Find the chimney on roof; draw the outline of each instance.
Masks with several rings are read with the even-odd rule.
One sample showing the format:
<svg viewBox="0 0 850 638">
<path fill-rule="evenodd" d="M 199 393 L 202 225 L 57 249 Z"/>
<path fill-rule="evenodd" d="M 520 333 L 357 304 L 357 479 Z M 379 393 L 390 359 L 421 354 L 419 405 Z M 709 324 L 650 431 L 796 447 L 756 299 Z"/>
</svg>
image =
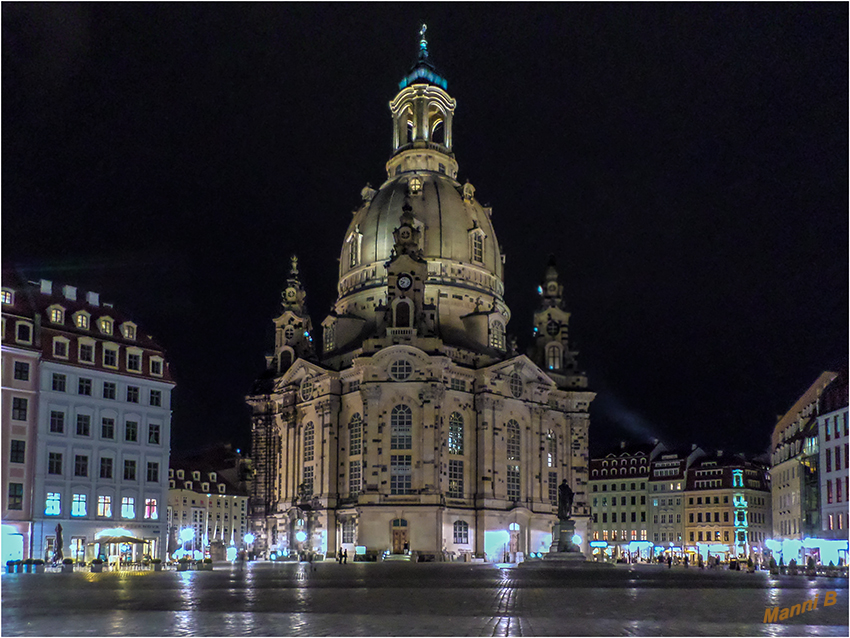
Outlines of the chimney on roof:
<svg viewBox="0 0 850 638">
<path fill-rule="evenodd" d="M 624 450 L 626 446 L 626 442 L 625 441 L 621 441 L 620 444 L 620 449 L 623 450 Z"/>
<path fill-rule="evenodd" d="M 717 456 L 718 458 L 723 456 L 723 450 L 718 450 L 717 452 Z"/>
<path fill-rule="evenodd" d="M 95 292 L 86 292 L 86 299 L 87 303 L 93 306 L 98 306 L 100 302 L 99 301 L 99 293 Z"/>
<path fill-rule="evenodd" d="M 44 279 L 40 279 L 40 293 L 48 295 L 52 295 L 52 281 Z"/>
<path fill-rule="evenodd" d="M 691 449 L 692 451 L 696 450 L 697 446 L 696 444 L 692 443 Z"/>
<path fill-rule="evenodd" d="M 77 297 L 77 288 L 73 286 L 67 285 L 63 287 L 63 294 L 65 298 L 69 300 L 76 301 Z"/>
</svg>

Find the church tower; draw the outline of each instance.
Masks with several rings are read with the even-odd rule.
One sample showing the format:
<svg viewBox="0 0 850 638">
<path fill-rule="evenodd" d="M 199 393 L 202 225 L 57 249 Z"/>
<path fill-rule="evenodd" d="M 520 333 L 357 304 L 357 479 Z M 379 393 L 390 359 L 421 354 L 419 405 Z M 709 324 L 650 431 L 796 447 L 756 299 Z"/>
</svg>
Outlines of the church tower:
<svg viewBox="0 0 850 638">
<path fill-rule="evenodd" d="M 573 517 L 585 543 L 589 512 L 586 496 L 588 408 L 595 395 L 587 390 L 567 341 L 568 314 L 564 308 L 556 271 L 547 272 L 535 325 L 548 337 L 534 346 L 544 354 L 521 355 L 507 343 L 506 328 L 512 316 L 504 298 L 504 256 L 492 223 L 493 210 L 478 203 L 472 183 L 459 181 L 452 132 L 457 103 L 448 93 L 448 83 L 433 64 L 422 25 L 416 59 L 389 105 L 392 145 L 384 182 L 376 189 L 367 183 L 342 239 L 336 302 L 322 322 L 321 348 L 312 349 L 311 329 L 296 265 L 286 287 L 283 314 L 275 320 L 277 344 L 263 381 L 247 399 L 252 409 L 253 436 L 260 452 L 253 500 L 256 547 L 279 555 L 307 551 L 332 554 L 341 549 L 365 548 L 367 560 L 389 551 L 402 559 L 451 560 L 476 555 L 517 561 L 550 547 L 560 481 L 567 479 L 575 494 Z M 557 348 L 549 369 L 546 351 Z"/>
</svg>

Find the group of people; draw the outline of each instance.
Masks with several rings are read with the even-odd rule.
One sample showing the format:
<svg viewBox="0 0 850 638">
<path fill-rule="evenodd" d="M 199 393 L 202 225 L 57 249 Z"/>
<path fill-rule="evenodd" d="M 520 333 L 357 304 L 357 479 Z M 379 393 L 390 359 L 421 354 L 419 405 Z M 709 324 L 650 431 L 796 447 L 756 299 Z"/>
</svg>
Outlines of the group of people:
<svg viewBox="0 0 850 638">
<path fill-rule="evenodd" d="M 336 559 L 339 564 L 347 564 L 348 553 L 346 549 L 339 549 L 337 553 Z"/>
</svg>

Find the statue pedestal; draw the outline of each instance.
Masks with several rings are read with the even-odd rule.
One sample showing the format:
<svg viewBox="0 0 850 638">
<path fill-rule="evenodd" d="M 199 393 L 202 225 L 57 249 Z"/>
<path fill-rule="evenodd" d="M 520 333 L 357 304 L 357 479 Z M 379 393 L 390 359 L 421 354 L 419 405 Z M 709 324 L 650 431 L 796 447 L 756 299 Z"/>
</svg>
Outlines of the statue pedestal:
<svg viewBox="0 0 850 638">
<path fill-rule="evenodd" d="M 559 565 L 581 565 L 589 563 L 585 556 L 581 551 L 578 545 L 572 542 L 572 538 L 575 533 L 575 523 L 570 519 L 561 520 L 554 526 L 553 533 L 553 541 L 548 553 L 542 557 L 542 560 L 548 563 L 555 563 Z"/>
</svg>

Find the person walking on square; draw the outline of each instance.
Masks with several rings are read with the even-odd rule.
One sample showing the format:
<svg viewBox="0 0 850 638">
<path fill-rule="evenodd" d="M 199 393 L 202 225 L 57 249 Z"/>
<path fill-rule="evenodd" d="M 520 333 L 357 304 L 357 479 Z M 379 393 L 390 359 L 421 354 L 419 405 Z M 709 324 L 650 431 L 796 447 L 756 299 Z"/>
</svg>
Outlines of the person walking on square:
<svg viewBox="0 0 850 638">
<path fill-rule="evenodd" d="M 348 554 L 347 553 L 347 549 L 344 549 L 343 552 L 342 556 L 342 560 L 343 564 L 347 564 L 347 558 Z"/>
<path fill-rule="evenodd" d="M 671 569 L 672 567 L 672 556 L 668 556 L 667 563 L 668 561 L 668 569 Z"/>
</svg>

